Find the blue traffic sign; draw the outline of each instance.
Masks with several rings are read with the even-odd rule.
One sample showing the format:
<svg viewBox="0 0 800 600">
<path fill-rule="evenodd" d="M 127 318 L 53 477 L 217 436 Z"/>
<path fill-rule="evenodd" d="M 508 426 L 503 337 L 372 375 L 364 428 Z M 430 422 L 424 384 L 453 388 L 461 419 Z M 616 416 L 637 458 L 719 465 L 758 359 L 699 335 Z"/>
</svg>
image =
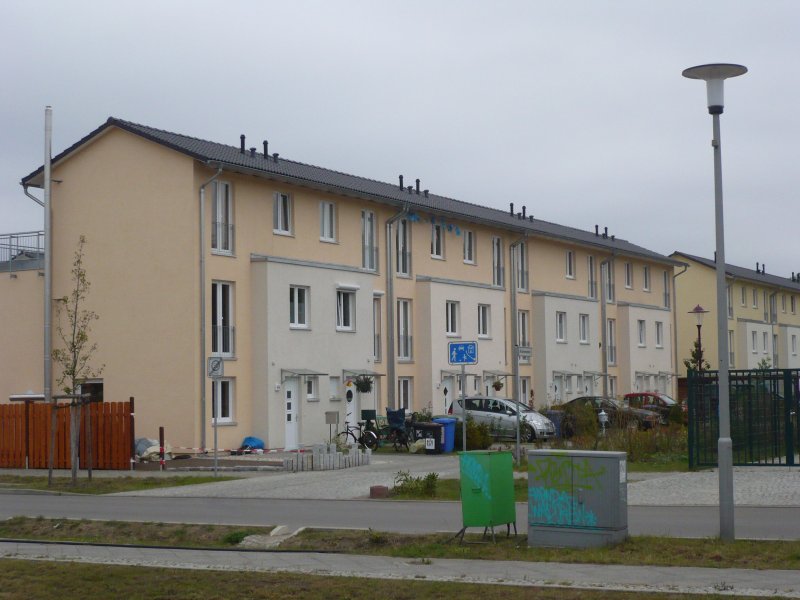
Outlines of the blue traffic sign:
<svg viewBox="0 0 800 600">
<path fill-rule="evenodd" d="M 464 365 L 468 364 L 473 365 L 478 363 L 478 351 L 477 342 L 472 341 L 468 342 L 448 342 L 448 362 L 452 365 Z"/>
</svg>

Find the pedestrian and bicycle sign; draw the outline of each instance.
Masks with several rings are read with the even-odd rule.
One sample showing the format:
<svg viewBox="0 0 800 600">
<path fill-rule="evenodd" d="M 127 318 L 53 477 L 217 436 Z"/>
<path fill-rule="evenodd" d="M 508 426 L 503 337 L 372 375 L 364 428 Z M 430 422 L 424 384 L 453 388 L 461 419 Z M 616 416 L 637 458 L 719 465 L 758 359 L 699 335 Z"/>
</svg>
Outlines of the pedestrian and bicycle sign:
<svg viewBox="0 0 800 600">
<path fill-rule="evenodd" d="M 448 342 L 448 362 L 452 365 L 473 365 L 478 363 L 478 353 L 477 342 L 473 341 L 467 342 Z"/>
</svg>

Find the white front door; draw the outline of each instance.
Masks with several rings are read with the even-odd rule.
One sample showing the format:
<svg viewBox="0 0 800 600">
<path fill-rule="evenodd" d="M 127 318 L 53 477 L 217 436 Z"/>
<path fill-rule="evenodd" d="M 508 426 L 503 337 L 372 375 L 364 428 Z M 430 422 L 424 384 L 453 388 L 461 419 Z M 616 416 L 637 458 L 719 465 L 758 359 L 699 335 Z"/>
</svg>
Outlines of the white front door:
<svg viewBox="0 0 800 600">
<path fill-rule="evenodd" d="M 443 378 L 442 379 L 440 390 L 441 396 L 442 414 L 446 414 L 450 405 L 455 399 L 461 395 L 458 392 L 454 376 L 448 376 Z M 434 405 L 434 414 L 438 411 Z"/>
<path fill-rule="evenodd" d="M 356 389 L 354 385 L 348 387 L 345 396 L 346 401 L 345 412 L 345 422 L 352 426 L 355 426 L 360 418 L 360 404 L 359 399 L 360 393 Z"/>
<path fill-rule="evenodd" d="M 297 377 L 288 377 L 284 384 L 285 414 L 285 435 L 284 448 L 291 450 L 296 449 L 298 444 L 298 426 L 297 422 L 298 412 L 298 392 L 299 386 Z"/>
</svg>

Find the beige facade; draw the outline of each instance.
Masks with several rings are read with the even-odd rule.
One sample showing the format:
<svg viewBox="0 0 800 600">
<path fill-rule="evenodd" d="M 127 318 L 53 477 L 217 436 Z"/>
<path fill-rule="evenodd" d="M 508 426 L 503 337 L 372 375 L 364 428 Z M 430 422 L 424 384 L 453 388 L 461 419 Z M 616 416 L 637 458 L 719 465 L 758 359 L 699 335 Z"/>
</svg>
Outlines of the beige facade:
<svg viewBox="0 0 800 600">
<path fill-rule="evenodd" d="M 212 437 L 212 400 L 218 404 L 220 448 L 236 448 L 245 435 L 261 436 L 270 448 L 294 447 L 328 439 L 324 413 L 337 412 L 341 421 L 358 419 L 358 410 L 375 407 L 382 414 L 390 403 L 443 413 L 459 385 L 447 360 L 448 341 L 477 340 L 480 364 L 469 367 L 468 391 L 486 391 L 497 378 L 506 384 L 501 395 L 513 395 L 513 343 L 533 344 L 533 360 L 521 364 L 518 373 L 540 407 L 556 401 L 554 377 L 567 377 L 574 396 L 591 382 L 593 391 L 621 394 L 641 386 L 672 386 L 672 348 L 657 353 L 628 342 L 630 322 L 662 323 L 664 339 L 672 340 L 671 284 L 674 261 L 621 240 L 536 221 L 320 169 L 112 120 L 54 161 L 52 202 L 54 296 L 67 294 L 71 257 L 80 234 L 87 236 L 86 269 L 92 285 L 88 306 L 101 317 L 93 327 L 106 400 L 137 398 L 137 436 L 154 437 L 163 425 L 173 447 L 208 448 Z M 3 327 L 24 340 L 12 357 L 17 368 L 0 380 L 1 397 L 41 388 L 42 279 L 35 269 L 0 281 Z M 511 307 L 512 244 L 525 242 L 514 315 Z M 204 358 L 215 355 L 224 358 L 224 379 L 215 383 L 206 377 Z M 563 304 L 569 305 L 568 339 L 557 341 L 551 332 Z M 373 376 L 376 385 L 370 394 L 358 394 L 349 383 L 359 372 Z M 617 359 L 608 361 L 607 320 L 617 321 Z M 200 240 L 200 189 L 204 185 L 204 240 Z M 630 263 L 634 278 L 627 288 L 623 264 Z M 41 186 L 41 172 L 34 172 L 24 183 Z M 579 327 L 586 326 L 592 342 L 578 340 Z M 610 264 L 612 289 L 600 280 Z M 205 295 L 205 319 L 201 320 L 201 290 Z M 664 375 L 644 383 L 644 373 Z M 200 286 L 202 248 L 204 280 Z"/>
</svg>

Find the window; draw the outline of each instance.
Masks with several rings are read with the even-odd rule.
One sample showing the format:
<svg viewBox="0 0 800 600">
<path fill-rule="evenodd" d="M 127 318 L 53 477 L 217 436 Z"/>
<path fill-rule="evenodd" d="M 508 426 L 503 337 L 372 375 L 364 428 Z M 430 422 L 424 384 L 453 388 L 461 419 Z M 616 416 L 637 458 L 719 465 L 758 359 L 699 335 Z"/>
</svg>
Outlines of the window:
<svg viewBox="0 0 800 600">
<path fill-rule="evenodd" d="M 791 337 L 791 349 L 792 355 L 797 355 L 797 336 L 798 335 L 794 334 Z"/>
<path fill-rule="evenodd" d="M 643 266 L 643 291 L 650 291 L 651 287 L 650 276 L 650 266 Z"/>
<path fill-rule="evenodd" d="M 733 318 L 733 290 L 732 285 L 727 285 L 726 289 L 727 307 L 727 312 L 728 318 Z"/>
<path fill-rule="evenodd" d="M 565 274 L 567 278 L 571 279 L 575 279 L 575 253 L 571 250 L 566 251 L 566 270 Z"/>
<path fill-rule="evenodd" d="M 782 313 L 786 313 L 786 294 L 782 294 L 781 299 L 781 311 Z"/>
<path fill-rule="evenodd" d="M 290 286 L 289 290 L 290 318 L 290 328 L 309 328 L 308 310 L 309 288 L 297 286 Z"/>
<path fill-rule="evenodd" d="M 462 230 L 463 238 L 463 262 L 470 264 L 475 264 L 475 235 L 473 231 L 469 230 Z"/>
<path fill-rule="evenodd" d="M 757 289 L 754 288 L 752 291 L 752 307 L 754 308 L 758 308 L 758 293 Z"/>
<path fill-rule="evenodd" d="M 335 242 L 336 240 L 336 206 L 333 202 L 323 201 L 320 204 L 320 241 Z"/>
<path fill-rule="evenodd" d="M 446 334 L 449 336 L 457 336 L 459 331 L 459 302 L 453 301 L 446 301 Z"/>
<path fill-rule="evenodd" d="M 752 333 L 751 331 L 752 351 L 753 354 L 757 353 L 757 332 L 753 331 Z"/>
<path fill-rule="evenodd" d="M 796 314 L 796 298 L 793 294 L 790 298 L 790 309 L 792 314 Z"/>
<path fill-rule="evenodd" d="M 431 256 L 435 258 L 444 259 L 444 229 L 442 224 L 432 223 L 431 228 Z"/>
<path fill-rule="evenodd" d="M 362 253 L 362 268 L 373 271 L 377 270 L 378 254 L 378 250 L 376 232 L 376 218 L 374 212 L 367 210 L 361 210 L 361 217 Z"/>
<path fill-rule="evenodd" d="M 663 348 L 663 322 L 656 321 L 655 323 L 656 347 L 659 348 Z"/>
<path fill-rule="evenodd" d="M 355 331 L 355 309 L 356 297 L 354 291 L 344 290 L 337 290 L 337 302 L 336 325 L 337 331 Z"/>
<path fill-rule="evenodd" d="M 278 234 L 289 235 L 292 233 L 292 206 L 291 197 L 287 194 L 277 192 L 274 197 L 273 222 L 273 232 Z"/>
<path fill-rule="evenodd" d="M 411 301 L 406 299 L 397 299 L 397 355 L 399 360 L 411 360 L 412 356 L 413 341 L 412 336 Z"/>
<path fill-rule="evenodd" d="M 767 292 L 765 289 L 763 292 L 763 310 L 764 320 L 765 322 L 769 320 L 768 307 L 768 297 Z"/>
<path fill-rule="evenodd" d="M 212 250 L 218 253 L 232 254 L 234 249 L 233 244 L 234 237 L 233 218 L 233 206 L 231 194 L 231 185 L 226 182 L 215 182 L 214 190 L 215 189 L 213 206 L 212 243 Z"/>
<path fill-rule="evenodd" d="M 607 347 L 607 364 L 612 365 L 616 365 L 616 325 L 614 319 L 607 319 L 607 337 L 606 341 Z"/>
<path fill-rule="evenodd" d="M 607 302 L 614 302 L 615 297 L 614 274 L 613 267 L 613 263 L 608 263 L 603 266 L 605 282 L 605 298 Z"/>
<path fill-rule="evenodd" d="M 315 376 L 306 376 L 305 380 L 306 386 L 306 399 L 310 401 L 319 401 L 318 392 L 318 378 Z"/>
<path fill-rule="evenodd" d="M 409 377 L 398 377 L 398 408 L 402 408 L 408 410 L 410 410 L 413 405 L 413 378 Z"/>
<path fill-rule="evenodd" d="M 633 267 L 631 263 L 627 262 L 626 261 L 625 265 L 625 287 L 629 289 L 633 288 Z"/>
<path fill-rule="evenodd" d="M 211 309 L 212 317 L 212 354 L 231 357 L 234 353 L 234 330 L 232 316 L 233 305 L 232 284 L 215 282 L 212 285 L 212 305 Z"/>
<path fill-rule="evenodd" d="M 663 273 L 663 291 L 664 295 L 663 302 L 663 306 L 666 308 L 671 308 L 670 279 L 670 273 L 666 269 Z"/>
<path fill-rule="evenodd" d="M 530 396 L 530 377 L 520 377 L 519 401 L 528 404 L 532 404 Z"/>
<path fill-rule="evenodd" d="M 728 334 L 728 339 L 729 361 L 729 368 L 734 368 L 735 364 L 734 339 L 734 331 L 729 329 Z"/>
<path fill-rule="evenodd" d="M 516 282 L 517 290 L 524 292 L 528 290 L 528 278 L 527 255 L 527 247 L 524 242 L 520 242 L 515 248 L 516 278 Z"/>
<path fill-rule="evenodd" d="M 566 342 L 566 337 L 567 333 L 566 329 L 567 325 L 566 320 L 566 312 L 556 312 L 556 342 Z"/>
<path fill-rule="evenodd" d="M 398 275 L 403 275 L 408 276 L 410 273 L 410 262 L 409 229 L 410 225 L 406 219 L 402 219 L 397 222 L 396 245 L 396 271 Z"/>
<path fill-rule="evenodd" d="M 609 394 L 612 398 L 616 397 L 617 391 L 617 378 L 612 376 L 608 378 L 609 382 L 608 391 L 609 389 Z"/>
<path fill-rule="evenodd" d="M 380 297 L 373 297 L 373 358 L 375 362 L 380 362 L 382 357 L 381 354 L 381 302 Z"/>
<path fill-rule="evenodd" d="M 589 344 L 589 314 L 579 314 L 579 342 L 582 344 Z"/>
<path fill-rule="evenodd" d="M 766 332 L 762 332 L 762 340 L 763 354 L 767 354 L 768 352 L 768 333 Z"/>
<path fill-rule="evenodd" d="M 503 254 L 502 240 L 498 237 L 492 237 L 492 256 L 493 276 L 492 283 L 496 286 L 504 286 Z"/>
<path fill-rule="evenodd" d="M 588 291 L 587 296 L 592 299 L 597 299 L 597 284 L 595 276 L 595 260 L 593 256 L 588 256 L 587 260 L 588 282 Z"/>
<path fill-rule="evenodd" d="M 746 306 L 747 300 L 746 290 L 747 290 L 746 286 L 741 286 L 741 296 L 740 303 L 742 307 Z"/>
<path fill-rule="evenodd" d="M 529 315 L 528 311 L 518 310 L 517 314 L 518 322 L 517 343 L 521 346 L 530 346 L 529 329 Z"/>
<path fill-rule="evenodd" d="M 646 346 L 646 325 L 644 320 L 637 320 L 638 342 L 638 346 L 642 347 Z"/>
<path fill-rule="evenodd" d="M 488 338 L 491 334 L 491 310 L 490 305 L 482 304 L 478 304 L 478 336 L 482 338 Z"/>
<path fill-rule="evenodd" d="M 231 423 L 233 420 L 234 383 L 232 379 L 228 378 L 212 379 L 212 420 L 217 418 L 217 423 Z"/>
<path fill-rule="evenodd" d="M 341 400 L 341 381 L 340 377 L 336 376 L 329 376 L 329 398 L 332 400 Z"/>
</svg>

